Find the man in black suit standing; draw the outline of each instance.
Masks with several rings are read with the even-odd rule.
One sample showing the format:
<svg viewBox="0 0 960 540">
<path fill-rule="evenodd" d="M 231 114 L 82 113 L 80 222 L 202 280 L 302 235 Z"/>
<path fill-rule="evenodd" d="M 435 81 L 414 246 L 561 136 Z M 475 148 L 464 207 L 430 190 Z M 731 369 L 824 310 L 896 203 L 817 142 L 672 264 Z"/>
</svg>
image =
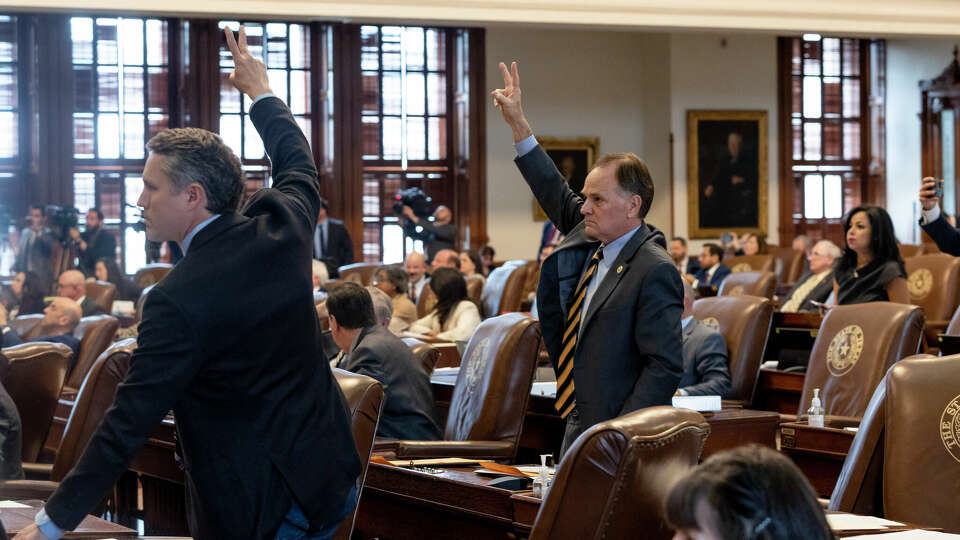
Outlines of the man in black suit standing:
<svg viewBox="0 0 960 540">
<path fill-rule="evenodd" d="M 353 250 L 353 244 L 349 234 L 342 221 L 334 219 L 328 217 L 328 202 L 321 197 L 321 205 L 317 220 L 317 225 L 314 232 L 314 258 L 327 263 L 331 277 L 338 277 L 338 267 L 354 263 Z"/>
<path fill-rule="evenodd" d="M 172 408 L 175 414 L 184 465 L 190 530 L 194 538 L 329 538 L 356 503 L 356 484 L 360 469 L 345 401 L 319 351 L 319 325 L 310 292 L 312 237 L 320 204 L 316 168 L 307 142 L 286 106 L 270 90 L 265 65 L 250 55 L 242 26 L 238 44 L 228 27 L 225 34 L 236 65 L 230 81 L 252 100 L 250 114 L 273 164 L 274 188 L 259 191 L 237 212 L 243 189 L 241 163 L 217 135 L 197 128 L 164 130 L 147 144 L 151 152 L 143 172 L 144 189 L 137 204 L 142 207 L 149 239 L 157 241 L 175 240 L 186 255 L 147 297 L 135 353 L 113 403 L 80 459 L 37 515 L 36 523 L 16 538 L 54 537 L 76 526 L 110 489 L 143 443 Z"/>
<path fill-rule="evenodd" d="M 513 134 L 518 154 L 517 165 L 547 216 L 566 237 L 542 264 L 537 300 L 544 341 L 557 373 L 557 410 L 567 423 L 561 454 L 581 432 L 595 424 L 649 406 L 669 404 L 682 374 L 681 347 L 682 281 L 667 252 L 664 234 L 643 221 L 653 201 L 654 184 L 644 163 L 634 154 L 615 154 L 602 157 L 587 176 L 583 192 L 585 200 L 572 191 L 543 148 L 538 145 L 522 110 L 518 66 L 513 62 L 510 72 L 503 63 L 499 64 L 506 88 L 491 92 Z"/>
<path fill-rule="evenodd" d="M 96 262 L 102 258 L 116 258 L 116 241 L 113 235 L 103 230 L 103 214 L 98 208 L 90 208 L 86 215 L 86 230 L 81 234 L 76 227 L 71 228 L 69 233 L 72 240 L 77 243 L 79 250 L 79 268 L 87 277 L 94 276 Z"/>
<path fill-rule="evenodd" d="M 371 297 L 368 291 L 354 283 L 345 283 L 330 291 L 327 301 L 331 335 L 345 356 L 336 367 L 374 378 L 384 386 L 386 401 L 376 434 L 385 437 L 415 440 L 438 440 L 441 434 L 435 420 L 434 403 L 429 378 L 406 344 L 377 322 Z"/>
</svg>

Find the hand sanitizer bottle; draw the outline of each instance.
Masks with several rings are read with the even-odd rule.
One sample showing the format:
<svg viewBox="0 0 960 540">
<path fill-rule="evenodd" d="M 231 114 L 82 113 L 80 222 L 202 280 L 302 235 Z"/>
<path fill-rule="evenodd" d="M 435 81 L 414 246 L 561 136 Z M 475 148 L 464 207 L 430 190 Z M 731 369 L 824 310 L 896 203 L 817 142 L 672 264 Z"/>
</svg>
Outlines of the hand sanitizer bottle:
<svg viewBox="0 0 960 540">
<path fill-rule="evenodd" d="M 543 454 L 540 456 L 541 460 L 541 465 L 538 476 L 533 480 L 533 496 L 545 499 L 550 483 L 549 470 L 546 464 L 546 459 L 552 455 L 548 454 Z"/>
<path fill-rule="evenodd" d="M 811 407 L 807 410 L 808 420 L 808 425 L 812 427 L 824 427 L 824 408 L 822 407 L 821 400 L 819 396 L 820 389 L 815 387 Z"/>
</svg>

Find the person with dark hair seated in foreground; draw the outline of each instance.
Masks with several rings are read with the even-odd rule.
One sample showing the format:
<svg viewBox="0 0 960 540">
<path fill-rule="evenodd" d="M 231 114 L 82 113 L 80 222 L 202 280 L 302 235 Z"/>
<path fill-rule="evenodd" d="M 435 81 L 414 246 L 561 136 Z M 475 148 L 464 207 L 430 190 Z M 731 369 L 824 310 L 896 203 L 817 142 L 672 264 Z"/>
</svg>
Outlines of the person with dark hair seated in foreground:
<svg viewBox="0 0 960 540">
<path fill-rule="evenodd" d="M 834 295 L 836 306 L 880 301 L 886 301 L 909 304 L 910 298 L 907 286 L 905 266 L 897 245 L 891 218 L 883 208 L 871 205 L 861 205 L 849 211 L 845 218 L 844 225 L 846 247 L 834 270 Z"/>
<path fill-rule="evenodd" d="M 717 330 L 693 318 L 694 289 L 688 283 L 684 283 L 684 309 L 682 317 L 683 362 L 684 372 L 676 392 L 676 396 L 699 395 L 714 395 L 725 396 L 732 386 L 728 368 L 728 351 L 723 335 Z"/>
<path fill-rule="evenodd" d="M 411 324 L 408 332 L 428 335 L 442 339 L 457 340 L 468 340 L 481 321 L 478 309 L 474 303 L 467 298 L 466 285 L 464 278 L 457 269 L 443 267 L 436 269 L 431 278 L 430 285 L 437 298 L 437 302 L 433 310 L 426 316 Z"/>
<path fill-rule="evenodd" d="M 746 446 L 716 453 L 692 470 L 674 485 L 667 498 L 665 511 L 667 523 L 677 530 L 673 540 L 792 540 L 796 539 L 825 540 L 834 538 L 814 490 L 802 473 L 792 461 L 775 450 L 759 446 Z"/>
<path fill-rule="evenodd" d="M 385 437 L 418 440 L 438 440 L 441 435 L 435 420 L 433 396 L 429 379 L 407 345 L 385 327 L 378 324 L 370 294 L 363 286 L 349 282 L 332 289 L 327 299 L 331 335 L 345 355 L 336 367 L 373 378 L 383 385 L 386 396 L 385 406 L 376 433 Z"/>
<path fill-rule="evenodd" d="M 21 344 L 26 341 L 33 342 L 50 342 L 67 344 L 73 351 L 73 363 L 78 352 L 80 341 L 73 334 L 81 318 L 81 308 L 76 302 L 68 298 L 60 297 L 55 297 L 44 310 L 44 318 L 39 322 L 40 332 L 38 336 L 29 340 L 25 340 L 20 336 L 8 324 L 8 315 L 5 308 L 0 305 L 0 328 L 3 334 L 2 339 L 2 347 L 8 347 Z"/>
</svg>

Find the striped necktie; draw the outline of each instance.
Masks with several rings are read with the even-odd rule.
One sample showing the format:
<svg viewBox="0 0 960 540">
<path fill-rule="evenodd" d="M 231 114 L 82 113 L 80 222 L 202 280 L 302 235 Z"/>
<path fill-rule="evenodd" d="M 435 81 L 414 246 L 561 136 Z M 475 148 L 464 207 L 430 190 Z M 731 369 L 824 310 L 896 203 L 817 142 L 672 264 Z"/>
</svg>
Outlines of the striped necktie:
<svg viewBox="0 0 960 540">
<path fill-rule="evenodd" d="M 581 279 L 576 289 L 573 303 L 568 314 L 566 327 L 563 337 L 561 351 L 557 365 L 557 395 L 555 406 L 562 418 L 566 418 L 575 407 L 575 400 L 574 383 L 572 370 L 586 290 L 603 257 L 601 245 L 594 254 L 584 275 Z"/>
</svg>

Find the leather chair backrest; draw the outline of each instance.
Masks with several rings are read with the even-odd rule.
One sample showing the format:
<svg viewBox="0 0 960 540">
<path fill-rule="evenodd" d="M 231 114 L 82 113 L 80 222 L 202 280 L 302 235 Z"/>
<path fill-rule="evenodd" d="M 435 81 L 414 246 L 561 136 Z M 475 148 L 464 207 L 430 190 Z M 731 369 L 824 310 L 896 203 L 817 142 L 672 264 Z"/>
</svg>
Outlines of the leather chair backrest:
<svg viewBox="0 0 960 540">
<path fill-rule="evenodd" d="M 50 428 L 72 354 L 72 350 L 64 344 L 43 342 L 31 342 L 0 350 L 8 367 L 3 379 L 3 385 L 15 404 L 21 418 L 22 430 L 22 460 L 28 462 L 36 462 Z"/>
<path fill-rule="evenodd" d="M 79 388 L 86 376 L 90 368 L 102 352 L 106 350 L 113 341 L 119 328 L 119 321 L 111 315 L 100 315 L 96 316 L 83 317 L 74 331 L 74 336 L 81 340 L 76 360 L 66 382 L 65 386 L 75 389 Z"/>
<path fill-rule="evenodd" d="M 959 305 L 953 314 L 947 327 L 945 331 L 945 335 L 960 335 L 960 307 Z"/>
<path fill-rule="evenodd" d="M 338 271 L 341 280 L 356 283 L 365 286 L 371 285 L 375 271 L 380 265 L 380 263 L 365 263 L 361 262 L 345 265 L 339 267 Z"/>
<path fill-rule="evenodd" d="M 776 277 L 774 273 L 769 271 L 765 271 L 755 272 L 751 271 L 732 274 L 726 277 L 722 283 L 718 295 L 721 296 L 737 296 L 746 295 L 762 297 L 772 299 L 776 286 Z"/>
<path fill-rule="evenodd" d="M 759 254 L 757 255 L 745 255 L 725 258 L 722 262 L 731 269 L 731 273 L 752 272 L 773 272 L 775 268 L 775 256 L 768 254 Z"/>
<path fill-rule="evenodd" d="M 100 280 L 86 283 L 86 296 L 101 306 L 107 313 L 111 313 L 113 304 L 117 291 L 116 285 L 112 283 Z"/>
<path fill-rule="evenodd" d="M 541 507 L 529 540 L 562 540 L 612 538 L 671 538 L 673 532 L 665 522 L 663 508 L 668 491 L 674 480 L 696 465 L 710 427 L 701 415 L 693 410 L 659 406 L 644 409 L 595 425 L 582 434 L 569 449 Z"/>
<path fill-rule="evenodd" d="M 401 340 L 410 347 L 411 351 L 427 375 L 430 376 L 433 372 L 439 359 L 439 351 L 429 344 L 415 338 L 407 337 Z"/>
<path fill-rule="evenodd" d="M 537 270 L 537 265 L 535 261 L 531 261 L 523 263 L 509 275 L 504 285 L 503 293 L 501 299 L 498 314 L 511 313 L 520 311 L 523 302 L 527 297 L 525 290 L 529 274 Z"/>
<path fill-rule="evenodd" d="M 918 352 L 923 334 L 924 316 L 922 307 L 888 302 L 867 303 L 832 307 L 824 317 L 812 350 L 798 409 L 802 413 L 809 409 L 814 388 L 819 388 L 826 414 L 861 418 L 872 393 L 889 367 L 899 360 Z"/>
<path fill-rule="evenodd" d="M 422 287 L 420 295 L 417 298 L 417 314 L 418 318 L 426 317 L 433 309 L 437 303 L 437 299 L 436 295 L 432 289 L 429 282 Z"/>
<path fill-rule="evenodd" d="M 526 300 L 530 294 L 536 291 L 539 283 L 540 271 L 540 266 L 538 261 L 530 261 L 525 265 L 526 269 L 525 278 L 521 293 L 521 301 Z"/>
<path fill-rule="evenodd" d="M 9 322 L 12 329 L 26 341 L 39 334 L 40 328 L 40 323 L 43 319 L 45 315 L 41 314 L 35 314 L 21 315 Z"/>
<path fill-rule="evenodd" d="M 721 296 L 698 299 L 693 303 L 693 318 L 710 325 L 716 324 L 717 329 L 722 333 L 726 342 L 729 355 L 728 365 L 731 378 L 731 391 L 723 398 L 733 400 L 739 400 L 747 404 L 752 403 L 754 393 L 774 311 L 772 302 L 766 298 L 751 296 Z"/>
<path fill-rule="evenodd" d="M 137 270 L 134 276 L 134 282 L 138 288 L 143 289 L 158 282 L 169 273 L 173 265 L 166 263 L 152 263 L 144 266 Z"/>
<path fill-rule="evenodd" d="M 509 260 L 490 272 L 484 287 L 481 300 L 483 317 L 493 317 L 500 314 L 502 299 L 504 295 L 507 283 L 511 275 L 521 266 L 527 261 L 519 260 Z"/>
<path fill-rule="evenodd" d="M 77 462 L 106 413 L 113 403 L 117 387 L 125 377 L 129 367 L 130 358 L 137 345 L 135 339 L 129 338 L 115 343 L 101 354 L 92 365 L 82 382 L 69 418 L 55 459 L 51 477 L 52 481 L 61 481 Z"/>
<path fill-rule="evenodd" d="M 797 282 L 802 275 L 804 267 L 805 253 L 800 250 L 795 250 L 790 247 L 782 246 L 770 246 L 771 251 L 775 258 L 781 260 L 781 276 L 779 276 L 781 283 L 790 284 Z"/>
<path fill-rule="evenodd" d="M 957 308 L 958 302 L 958 292 L 960 280 L 960 259 L 946 254 L 935 254 L 933 255 L 918 255 L 905 260 L 907 275 L 907 286 L 910 296 L 910 303 L 923 307 L 927 321 L 941 321 L 948 320 Z"/>
<path fill-rule="evenodd" d="M 923 254 L 924 245 L 916 245 L 898 244 L 899 251 L 902 258 L 906 259 L 921 255 Z"/>
<path fill-rule="evenodd" d="M 379 382 L 370 377 L 353 373 L 339 369 L 333 367 L 332 371 L 345 397 L 350 409 L 352 433 L 362 466 L 360 482 L 360 497 L 372 450 L 379 419 L 385 402 L 383 387 Z M 334 536 L 336 540 L 348 540 L 351 536 L 353 526 L 359 504 L 342 522 Z"/>
<path fill-rule="evenodd" d="M 475 275 L 465 276 L 465 280 L 467 289 L 467 298 L 476 304 L 479 310 L 482 305 L 481 300 L 485 283 L 485 279 L 480 274 L 473 274 Z"/>
<path fill-rule="evenodd" d="M 482 322 L 471 337 L 464 352 L 451 401 L 443 440 L 456 440 L 513 441 L 515 453 L 528 403 L 541 339 L 540 325 L 537 320 L 518 313 L 512 313 L 488 319 Z"/>
</svg>

